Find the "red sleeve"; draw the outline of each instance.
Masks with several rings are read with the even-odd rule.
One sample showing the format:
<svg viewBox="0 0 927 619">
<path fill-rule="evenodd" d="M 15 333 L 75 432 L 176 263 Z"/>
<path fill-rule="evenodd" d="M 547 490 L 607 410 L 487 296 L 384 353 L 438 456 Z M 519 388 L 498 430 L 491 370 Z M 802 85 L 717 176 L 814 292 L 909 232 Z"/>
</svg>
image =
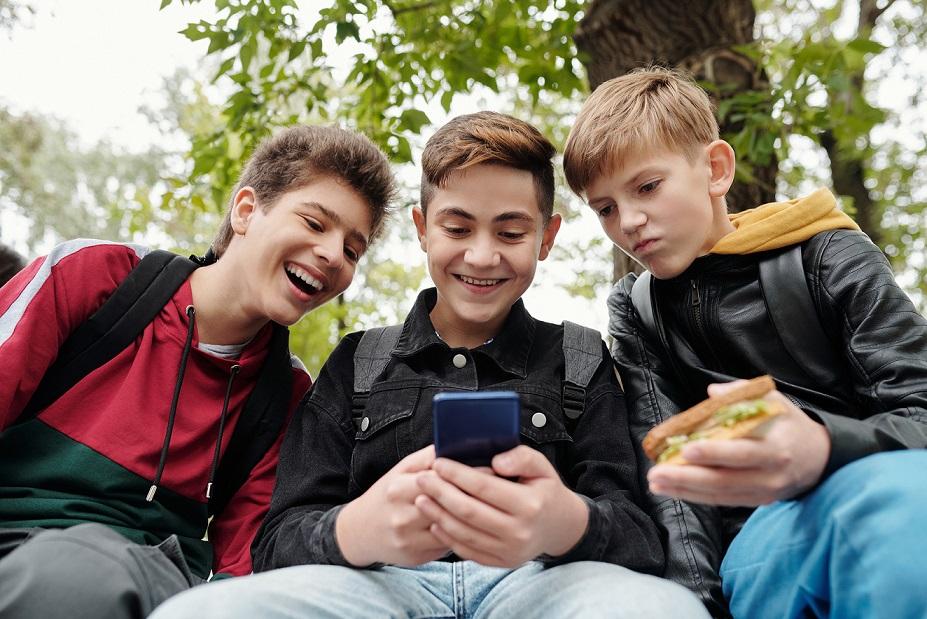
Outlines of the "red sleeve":
<svg viewBox="0 0 927 619">
<path fill-rule="evenodd" d="M 145 252 L 143 248 L 100 241 L 78 240 L 58 245 L 46 256 L 36 259 L 0 289 L 0 367 L 7 368 L 0 379 L 0 430 L 9 426 L 22 412 L 48 368 L 54 361 L 61 345 L 75 328 L 84 322 L 112 293 Z"/>
<path fill-rule="evenodd" d="M 293 396 L 291 401 L 289 418 L 277 439 L 262 459 L 254 468 L 246 481 L 233 496 L 224 510 L 213 519 L 209 527 L 208 538 L 213 545 L 214 555 L 213 573 L 235 576 L 246 575 L 252 573 L 251 544 L 267 512 L 275 482 L 280 449 L 285 431 L 300 400 L 310 386 L 310 377 L 301 370 L 295 370 Z"/>
</svg>

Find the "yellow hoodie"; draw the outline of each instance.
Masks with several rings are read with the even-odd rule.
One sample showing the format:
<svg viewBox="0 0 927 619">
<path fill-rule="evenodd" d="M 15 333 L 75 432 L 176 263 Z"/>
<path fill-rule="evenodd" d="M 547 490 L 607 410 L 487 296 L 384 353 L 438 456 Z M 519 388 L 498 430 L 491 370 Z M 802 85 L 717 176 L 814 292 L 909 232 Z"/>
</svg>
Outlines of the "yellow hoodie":
<svg viewBox="0 0 927 619">
<path fill-rule="evenodd" d="M 822 188 L 803 198 L 782 202 L 771 203 L 738 213 L 730 214 L 729 218 L 736 230 L 721 238 L 709 252 L 716 254 L 747 254 L 776 249 L 800 243 L 823 231 L 837 229 L 861 229 L 850 217 L 838 209 L 836 199 L 828 189 Z"/>
</svg>

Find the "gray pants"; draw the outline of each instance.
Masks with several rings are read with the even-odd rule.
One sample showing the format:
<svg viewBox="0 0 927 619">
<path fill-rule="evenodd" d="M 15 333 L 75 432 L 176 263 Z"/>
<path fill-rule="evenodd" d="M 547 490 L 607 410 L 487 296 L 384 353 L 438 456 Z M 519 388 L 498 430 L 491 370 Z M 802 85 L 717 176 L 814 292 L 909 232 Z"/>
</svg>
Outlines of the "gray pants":
<svg viewBox="0 0 927 619">
<path fill-rule="evenodd" d="M 176 538 L 172 536 L 156 547 L 135 544 L 106 526 L 95 524 L 84 524 L 66 529 L 0 529 L 0 617 L 14 619 L 49 618 L 135 619 L 147 616 L 156 606 L 171 596 L 203 581 L 189 572 Z"/>
</svg>

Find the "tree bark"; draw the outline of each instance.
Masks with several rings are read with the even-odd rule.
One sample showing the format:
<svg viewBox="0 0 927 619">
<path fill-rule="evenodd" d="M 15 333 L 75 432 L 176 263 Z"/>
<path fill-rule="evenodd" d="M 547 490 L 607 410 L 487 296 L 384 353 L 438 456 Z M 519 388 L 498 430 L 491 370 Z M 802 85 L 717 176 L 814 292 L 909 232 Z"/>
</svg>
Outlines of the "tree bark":
<svg viewBox="0 0 927 619">
<path fill-rule="evenodd" d="M 683 68 L 698 80 L 714 86 L 726 96 L 747 90 L 769 91 L 769 86 L 765 76 L 753 60 L 732 48 L 753 42 L 755 11 L 751 0 L 695 0 L 691 2 L 679 2 L 675 0 L 590 0 L 586 14 L 579 23 L 574 39 L 588 74 L 592 91 L 605 81 L 640 67 L 655 64 Z M 754 183 L 735 182 L 728 195 L 728 208 L 735 212 L 774 200 L 778 162 L 774 160 L 766 165 L 753 165 Z M 641 268 L 617 251 L 613 268 L 616 279 L 633 270 L 639 272 Z M 720 127 L 722 136 L 736 133 L 741 127 L 736 123 L 722 122 Z"/>
</svg>

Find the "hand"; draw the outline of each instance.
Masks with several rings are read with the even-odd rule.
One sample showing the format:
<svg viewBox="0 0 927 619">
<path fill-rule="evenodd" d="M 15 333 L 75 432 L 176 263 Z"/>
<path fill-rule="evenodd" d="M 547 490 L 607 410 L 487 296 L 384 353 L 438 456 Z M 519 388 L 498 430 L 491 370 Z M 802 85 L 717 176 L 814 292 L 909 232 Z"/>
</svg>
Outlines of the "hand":
<svg viewBox="0 0 927 619">
<path fill-rule="evenodd" d="M 691 443 L 683 448 L 682 456 L 690 464 L 682 465 L 664 464 L 655 466 L 647 473 L 651 492 L 697 503 L 736 506 L 755 506 L 793 497 L 817 484 L 826 465 L 830 452 L 830 437 L 824 426 L 814 421 L 778 391 L 773 390 L 763 398 L 782 403 L 786 409 L 762 437 L 727 440 L 708 440 Z M 730 383 L 709 385 L 709 396 L 719 396 L 744 380 Z"/>
<path fill-rule="evenodd" d="M 588 521 L 588 508 L 582 499 L 563 484 L 557 472 L 543 454 L 526 446 L 520 446 L 494 457 L 491 466 L 497 477 L 448 459 L 437 459 L 431 471 L 420 476 L 417 481 L 425 494 L 416 498 L 415 505 L 435 523 L 429 529 L 435 537 L 461 557 L 491 566 L 514 567 L 543 554 L 558 556 L 570 550 L 583 537 Z M 516 483 L 502 477 L 519 477 Z"/>
<path fill-rule="evenodd" d="M 377 562 L 406 566 L 414 566 L 442 557 L 449 552 L 448 546 L 440 541 L 429 531 L 432 521 L 421 512 L 414 502 L 421 493 L 417 480 L 435 461 L 434 446 L 429 446 L 404 458 L 359 497 L 345 506 L 339 514 L 336 523 L 336 538 L 345 559 L 354 566 L 362 567 Z"/>
</svg>

